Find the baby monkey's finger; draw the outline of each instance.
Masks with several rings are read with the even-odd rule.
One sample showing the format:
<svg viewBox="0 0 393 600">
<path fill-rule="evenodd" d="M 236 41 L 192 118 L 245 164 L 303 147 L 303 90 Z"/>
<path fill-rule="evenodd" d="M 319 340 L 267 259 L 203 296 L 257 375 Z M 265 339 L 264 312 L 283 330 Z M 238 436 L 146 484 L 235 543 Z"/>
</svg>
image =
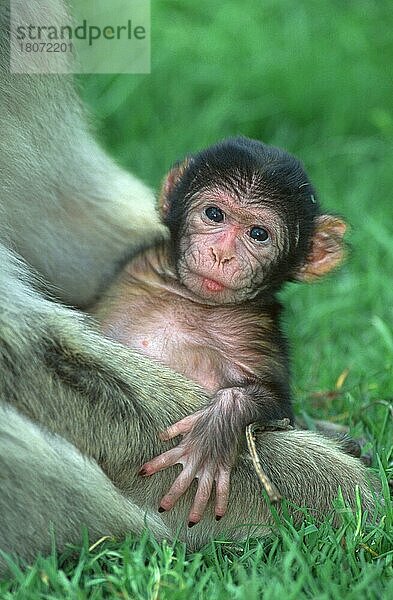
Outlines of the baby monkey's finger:
<svg viewBox="0 0 393 600">
<path fill-rule="evenodd" d="M 193 414 L 186 417 L 175 423 L 162 432 L 161 432 L 159 436 L 161 440 L 166 441 L 171 439 L 179 435 L 183 435 L 189 432 L 195 423 L 198 418 L 197 414 Z"/>
<path fill-rule="evenodd" d="M 215 508 L 216 520 L 220 520 L 222 516 L 226 513 L 228 502 L 230 486 L 230 469 L 226 468 L 219 468 L 218 475 L 216 479 L 216 497 Z"/>
<path fill-rule="evenodd" d="M 210 470 L 206 468 L 202 472 L 200 476 L 198 476 L 198 486 L 193 505 L 189 515 L 189 519 L 188 526 L 191 527 L 200 521 L 206 508 L 208 502 L 211 496 L 214 479 L 214 473 Z"/>
<path fill-rule="evenodd" d="M 191 484 L 195 477 L 195 470 L 189 466 L 184 468 L 171 487 L 167 494 L 161 499 L 160 505 L 159 512 L 168 511 L 175 505 L 178 500 L 187 490 Z"/>
<path fill-rule="evenodd" d="M 183 450 L 180 446 L 176 446 L 176 447 L 165 452 L 154 458 L 143 465 L 139 471 L 139 475 L 144 476 L 149 476 L 175 464 L 179 462 L 183 454 Z"/>
</svg>

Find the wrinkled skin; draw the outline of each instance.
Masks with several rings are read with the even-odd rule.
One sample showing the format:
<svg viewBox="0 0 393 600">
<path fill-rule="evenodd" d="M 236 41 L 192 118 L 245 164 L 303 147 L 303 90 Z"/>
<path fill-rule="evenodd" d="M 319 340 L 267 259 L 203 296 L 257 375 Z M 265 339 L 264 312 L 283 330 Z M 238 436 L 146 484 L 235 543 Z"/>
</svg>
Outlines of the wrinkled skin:
<svg viewBox="0 0 393 600">
<path fill-rule="evenodd" d="M 253 298 L 270 284 L 268 280 L 265 285 L 264 280 L 269 278 L 271 267 L 279 258 L 286 230 L 285 224 L 272 210 L 267 201 L 264 207 L 251 207 L 245 203 L 243 208 L 232 198 L 222 194 L 204 194 L 195 204 L 186 219 L 187 234 L 183 236 L 180 245 L 179 260 L 177 266 L 180 280 L 186 288 L 192 291 L 204 302 L 215 304 L 237 304 Z M 206 217 L 205 210 L 212 206 L 218 207 L 224 216 L 223 221 L 217 223 Z M 255 241 L 249 235 L 252 228 L 261 224 L 269 237 L 264 241 Z"/>
</svg>

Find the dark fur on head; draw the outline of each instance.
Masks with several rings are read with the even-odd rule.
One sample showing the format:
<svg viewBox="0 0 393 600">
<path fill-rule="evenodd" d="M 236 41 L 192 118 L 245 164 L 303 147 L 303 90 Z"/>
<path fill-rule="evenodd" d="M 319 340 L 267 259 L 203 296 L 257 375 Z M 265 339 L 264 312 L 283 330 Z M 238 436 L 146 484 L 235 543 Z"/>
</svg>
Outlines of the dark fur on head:
<svg viewBox="0 0 393 600">
<path fill-rule="evenodd" d="M 283 150 L 246 137 L 234 137 L 222 141 L 194 155 L 188 156 L 185 160 L 174 167 L 179 169 L 179 174 L 168 194 L 168 211 L 163 220 L 170 230 L 174 256 L 178 255 L 179 242 L 184 232 L 185 216 L 196 194 L 204 190 L 218 189 L 236 194 L 239 204 L 251 205 L 264 204 L 274 209 L 287 225 L 288 233 L 285 240 L 285 246 L 277 264 L 272 268 L 270 282 L 270 291 L 276 291 L 284 281 L 292 278 L 299 266 L 303 264 L 309 251 L 315 218 L 321 214 L 315 190 L 299 160 Z"/>
</svg>

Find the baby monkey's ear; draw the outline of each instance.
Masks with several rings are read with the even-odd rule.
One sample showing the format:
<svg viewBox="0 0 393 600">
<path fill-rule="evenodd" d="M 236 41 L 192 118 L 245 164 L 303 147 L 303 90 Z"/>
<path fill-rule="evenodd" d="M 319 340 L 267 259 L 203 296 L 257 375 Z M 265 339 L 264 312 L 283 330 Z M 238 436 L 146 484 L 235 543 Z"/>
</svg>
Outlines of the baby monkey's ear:
<svg viewBox="0 0 393 600">
<path fill-rule="evenodd" d="M 338 217 L 330 215 L 321 215 L 316 218 L 316 224 L 309 253 L 304 264 L 300 267 L 295 275 L 295 279 L 308 282 L 324 275 L 329 272 L 343 261 L 345 254 L 345 247 L 343 241 L 343 237 L 347 228 L 346 223 Z"/>
<path fill-rule="evenodd" d="M 181 162 L 179 162 L 174 165 L 164 179 L 161 188 L 158 200 L 158 208 L 161 219 L 165 222 L 167 216 L 170 208 L 170 198 L 171 194 L 185 173 L 191 162 L 191 157 L 187 157 Z"/>
</svg>

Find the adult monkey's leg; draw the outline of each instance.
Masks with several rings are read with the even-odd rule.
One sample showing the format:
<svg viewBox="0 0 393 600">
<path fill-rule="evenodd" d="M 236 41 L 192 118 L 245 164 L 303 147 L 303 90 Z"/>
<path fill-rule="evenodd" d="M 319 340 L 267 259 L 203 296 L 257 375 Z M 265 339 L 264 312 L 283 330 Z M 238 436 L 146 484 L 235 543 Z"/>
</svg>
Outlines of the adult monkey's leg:
<svg viewBox="0 0 393 600">
<path fill-rule="evenodd" d="M 56 533 L 56 545 L 61 550 L 66 543 L 81 543 L 81 524 L 88 526 L 90 539 L 95 540 L 104 535 L 124 536 L 128 532 L 140 533 L 148 526 L 157 538 L 170 537 L 170 533 L 155 512 L 150 515 L 119 492 L 94 461 L 88 460 L 62 438 L 53 435 L 26 419 L 10 406 L 0 405 L 0 470 L 1 480 L 0 503 L 0 549 L 29 561 L 34 560 L 38 553 L 49 553 L 51 549 L 51 534 L 52 524 Z M 7 562 L 0 554 L 0 576 Z"/>
</svg>

